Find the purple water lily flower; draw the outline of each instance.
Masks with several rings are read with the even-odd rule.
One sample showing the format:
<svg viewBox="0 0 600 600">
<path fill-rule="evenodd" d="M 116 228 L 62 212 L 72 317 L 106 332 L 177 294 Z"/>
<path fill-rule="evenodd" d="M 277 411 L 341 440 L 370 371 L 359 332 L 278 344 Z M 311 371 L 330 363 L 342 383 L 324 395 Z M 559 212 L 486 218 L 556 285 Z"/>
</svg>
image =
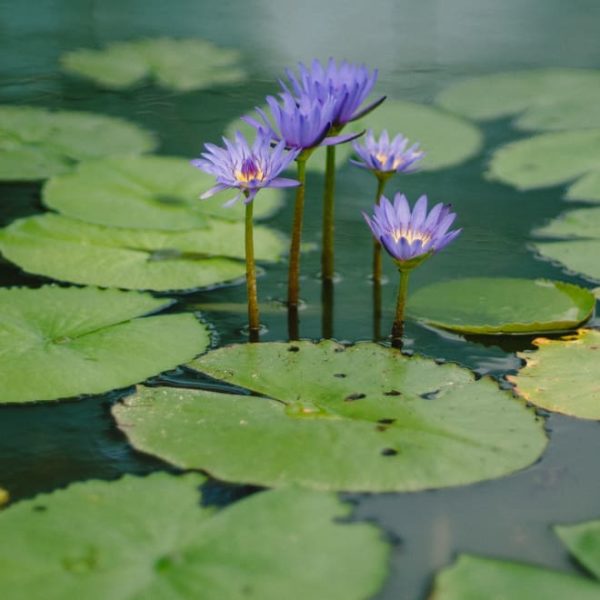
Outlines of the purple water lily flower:
<svg viewBox="0 0 600 600">
<path fill-rule="evenodd" d="M 438 203 L 427 213 L 427 207 L 428 201 L 425 195 L 421 196 L 416 203 L 412 211 L 406 198 L 402 193 L 396 193 L 393 205 L 385 196 L 381 196 L 379 205 L 374 205 L 374 214 L 370 219 L 364 212 L 363 215 L 373 234 L 391 256 L 401 270 L 412 268 L 449 244 L 461 233 L 462 229 L 448 231 L 457 216 L 451 210 L 451 206 Z"/>
<path fill-rule="evenodd" d="M 282 141 L 273 147 L 271 137 L 259 130 L 251 148 L 242 134 L 238 131 L 233 142 L 223 137 L 225 149 L 209 143 L 205 144 L 206 151 L 201 154 L 201 158 L 191 161 L 192 165 L 216 177 L 217 184 L 202 194 L 200 199 L 206 199 L 225 189 L 239 189 L 237 196 L 223 205 L 227 207 L 233 205 L 243 193 L 245 203 L 250 203 L 261 188 L 281 188 L 299 186 L 299 181 L 277 176 L 298 156 L 299 150 L 285 151 L 286 144 Z"/>
<path fill-rule="evenodd" d="M 371 171 L 377 176 L 382 176 L 403 172 L 410 173 L 419 169 L 415 164 L 423 158 L 425 154 L 416 143 L 407 148 L 409 140 L 401 134 L 396 135 L 391 141 L 387 131 L 383 130 L 378 141 L 374 136 L 372 130 L 368 130 L 363 143 L 357 141 L 353 142 L 353 148 L 363 161 L 350 160 L 354 165 Z"/>
<path fill-rule="evenodd" d="M 298 66 L 299 74 L 298 78 L 289 68 L 285 71 L 289 81 L 289 87 L 283 81 L 279 82 L 285 92 L 290 93 L 298 98 L 304 95 L 315 98 L 324 105 L 331 97 L 334 101 L 332 125 L 334 130 L 340 130 L 346 123 L 359 119 L 377 107 L 385 100 L 385 96 L 379 98 L 362 109 L 360 108 L 377 81 L 378 73 L 376 69 L 371 72 L 365 65 L 359 65 L 343 61 L 338 64 L 331 57 L 325 66 L 317 59 L 313 59 L 310 69 L 300 62 Z"/>
<path fill-rule="evenodd" d="M 255 108 L 262 121 L 257 120 L 248 116 L 242 117 L 244 121 L 277 142 L 283 141 L 286 148 L 302 151 L 311 149 L 321 145 L 333 145 L 349 141 L 360 136 L 363 132 L 327 137 L 333 125 L 336 108 L 336 100 L 332 97 L 327 99 L 323 102 L 306 94 L 300 96 L 296 98 L 289 92 L 280 93 L 280 103 L 272 96 L 268 96 L 267 100 L 272 118 L 272 122 L 261 108 Z"/>
</svg>

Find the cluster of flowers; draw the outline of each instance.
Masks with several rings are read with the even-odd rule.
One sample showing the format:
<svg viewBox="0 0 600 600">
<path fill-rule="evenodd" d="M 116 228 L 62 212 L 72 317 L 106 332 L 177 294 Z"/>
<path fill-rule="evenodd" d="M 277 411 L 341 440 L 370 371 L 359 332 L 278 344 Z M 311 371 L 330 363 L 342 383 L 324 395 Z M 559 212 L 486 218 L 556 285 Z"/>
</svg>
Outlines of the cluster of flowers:
<svg viewBox="0 0 600 600">
<path fill-rule="evenodd" d="M 223 139 L 224 147 L 206 144 L 206 151 L 191 164 L 215 176 L 217 184 L 200 197 L 207 198 L 225 189 L 238 189 L 238 195 L 225 205 L 230 205 L 242 197 L 248 207 L 260 189 L 268 187 L 296 187 L 296 207 L 290 255 L 290 280 L 288 304 L 297 304 L 297 285 L 304 190 L 305 164 L 316 147 L 331 146 L 355 140 L 365 132 L 343 133 L 344 127 L 378 107 L 386 98 L 382 97 L 364 105 L 377 80 L 377 70 L 370 72 L 366 66 L 342 62 L 338 64 L 331 58 L 325 66 L 315 59 L 309 67 L 299 64 L 298 75 L 286 69 L 287 81 L 280 81 L 281 91 L 277 97 L 267 96 L 268 113 L 256 107 L 256 117 L 246 116 L 242 118 L 256 130 L 255 140 L 251 145 L 239 131 L 233 140 Z M 353 145 L 360 160 L 351 162 L 372 172 L 379 181 L 374 216 L 365 218 L 375 238 L 377 251 L 382 245 L 395 261 L 401 272 L 407 271 L 451 242 L 461 231 L 447 232 L 455 217 L 448 206 L 437 204 L 427 215 L 427 198 L 421 197 L 412 211 L 404 196 L 397 193 L 393 205 L 383 194 L 384 183 L 395 173 L 414 171 L 425 154 L 415 145 L 409 146 L 407 139 L 399 134 L 391 140 L 386 130 L 377 139 L 369 129 L 362 145 L 356 140 Z M 287 179 L 279 175 L 295 160 L 298 170 L 297 179 Z M 249 308 L 251 330 L 259 326 Z M 248 279 L 254 275 L 253 265 L 248 271 Z M 249 303 L 251 287 L 249 282 Z"/>
</svg>

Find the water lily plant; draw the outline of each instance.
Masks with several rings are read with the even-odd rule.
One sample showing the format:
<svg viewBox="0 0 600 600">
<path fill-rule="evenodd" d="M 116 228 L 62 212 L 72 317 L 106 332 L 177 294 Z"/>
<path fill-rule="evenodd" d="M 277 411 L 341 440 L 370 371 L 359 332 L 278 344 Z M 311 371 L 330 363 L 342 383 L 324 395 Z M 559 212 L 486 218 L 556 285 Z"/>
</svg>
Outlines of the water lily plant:
<svg viewBox="0 0 600 600">
<path fill-rule="evenodd" d="M 297 179 L 301 184 L 297 187 L 290 253 L 288 289 L 288 307 L 297 308 L 299 300 L 299 273 L 301 236 L 304 206 L 305 180 L 306 162 L 316 147 L 351 141 L 362 134 L 354 133 L 346 135 L 329 136 L 337 108 L 337 100 L 332 96 L 321 102 L 318 98 L 303 94 L 297 98 L 288 92 L 280 93 L 279 101 L 273 96 L 266 97 L 271 119 L 261 108 L 256 108 L 260 120 L 247 116 L 242 118 L 263 135 L 278 143 L 283 143 L 285 147 L 296 153 L 295 159 L 297 163 Z"/>
<path fill-rule="evenodd" d="M 428 196 L 422 195 L 415 204 L 412 210 L 405 196 L 397 192 L 393 203 L 384 196 L 380 196 L 380 202 L 374 206 L 374 211 L 371 217 L 362 213 L 375 238 L 386 250 L 398 268 L 400 275 L 400 283 L 392 332 L 392 343 L 397 346 L 401 345 L 409 275 L 413 269 L 456 239 L 463 229 L 449 230 L 456 217 L 449 204 L 438 203 L 428 212 Z"/>
<path fill-rule="evenodd" d="M 254 142 L 251 147 L 242 134 L 237 132 L 233 141 L 223 138 L 224 148 L 208 143 L 200 158 L 192 161 L 194 166 L 216 177 L 217 184 L 202 194 L 200 199 L 206 199 L 225 189 L 237 189 L 238 193 L 234 198 L 226 202 L 224 206 L 231 206 L 242 196 L 246 207 L 245 216 L 245 245 L 249 330 L 250 341 L 258 341 L 260 327 L 254 254 L 253 225 L 253 200 L 260 190 L 267 187 L 276 188 L 300 186 L 300 181 L 279 177 L 280 173 L 299 155 L 299 149 L 287 150 L 284 140 L 273 146 L 271 136 L 259 129 Z"/>
<path fill-rule="evenodd" d="M 400 133 L 391 140 L 387 130 L 383 130 L 379 138 L 375 138 L 373 131 L 369 129 L 362 143 L 355 141 L 353 147 L 360 160 L 350 160 L 354 165 L 372 172 L 378 181 L 375 201 L 378 205 L 387 182 L 392 176 L 398 173 L 411 173 L 418 169 L 417 163 L 426 155 L 416 143 L 410 146 L 407 138 Z M 373 272 L 372 276 L 374 285 L 379 285 L 381 281 L 381 245 L 377 238 L 374 242 L 373 261 Z"/>
<path fill-rule="evenodd" d="M 298 76 L 290 69 L 285 70 L 289 82 L 280 81 L 283 90 L 296 98 L 308 97 L 316 100 L 322 105 L 332 105 L 332 115 L 330 128 L 327 134 L 334 140 L 348 122 L 357 120 L 372 111 L 386 99 L 384 95 L 364 106 L 363 105 L 375 85 L 378 75 L 377 69 L 370 71 L 366 65 L 341 61 L 339 64 L 331 57 L 325 66 L 315 58 L 309 67 L 299 62 L 298 69 Z M 323 211 L 323 229 L 322 278 L 332 280 L 334 273 L 334 200 L 335 178 L 335 144 L 329 143 L 327 148 Z"/>
</svg>

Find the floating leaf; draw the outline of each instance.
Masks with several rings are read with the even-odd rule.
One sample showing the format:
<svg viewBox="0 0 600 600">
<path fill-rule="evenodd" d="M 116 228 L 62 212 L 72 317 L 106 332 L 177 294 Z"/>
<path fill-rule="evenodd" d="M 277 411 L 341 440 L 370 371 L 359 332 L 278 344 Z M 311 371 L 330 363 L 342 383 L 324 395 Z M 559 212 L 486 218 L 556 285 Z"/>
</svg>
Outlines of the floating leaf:
<svg viewBox="0 0 600 600">
<path fill-rule="evenodd" d="M 241 260 L 244 255 L 243 224 L 213 220 L 206 229 L 178 232 L 119 229 L 86 224 L 53 214 L 46 214 L 16 221 L 0 232 L 0 250 L 5 257 L 28 272 L 74 283 L 131 289 L 148 289 L 160 291 L 190 289 L 210 286 L 238 279 L 245 274 L 245 266 Z M 285 251 L 285 240 L 278 233 L 263 226 L 256 226 L 255 231 L 255 252 L 258 260 L 274 261 Z"/>
<path fill-rule="evenodd" d="M 600 332 L 589 329 L 582 329 L 575 335 L 556 340 L 541 338 L 533 341 L 538 350 L 534 352 L 520 353 L 519 357 L 526 361 L 526 365 L 514 376 L 508 376 L 508 380 L 516 386 L 516 391 L 529 402 L 550 411 L 562 413 L 582 418 L 600 420 L 600 390 L 597 377 L 600 367 Z"/>
<path fill-rule="evenodd" d="M 298 490 L 267 491 L 253 495 L 221 510 L 199 505 L 198 486 L 205 480 L 199 473 L 180 476 L 159 473 L 143 478 L 127 476 L 115 482 L 90 481 L 15 504 L 0 514 L 4 553 L 0 560 L 0 577 L 12 600 L 53 600 L 82 597 L 87 600 L 171 598 L 180 600 L 256 598 L 262 600 L 325 598 L 329 600 L 362 600 L 376 593 L 385 577 L 388 549 L 375 528 L 367 523 L 338 523 L 350 510 L 332 495 Z"/>
<path fill-rule="evenodd" d="M 93 394 L 131 385 L 189 360 L 209 346 L 208 330 L 189 313 L 136 318 L 169 305 L 169 300 L 157 299 L 146 294 L 89 288 L 65 288 L 46 286 L 39 289 L 14 288 L 0 289 L 0 378 L 2 382 L 1 403 L 53 400 L 84 394 Z"/>
<path fill-rule="evenodd" d="M 244 205 L 241 201 L 231 208 L 224 208 L 222 204 L 236 195 L 236 190 L 223 192 L 205 202 L 197 197 L 214 185 L 214 178 L 193 167 L 188 160 L 170 157 L 147 156 L 133 157 L 112 157 L 90 162 L 81 163 L 74 172 L 52 178 L 43 188 L 43 200 L 45 205 L 70 217 L 95 224 L 136 229 L 185 230 L 209 226 L 211 216 L 227 220 L 244 220 Z M 257 196 L 253 215 L 258 219 L 270 216 L 281 206 L 283 194 L 278 190 L 265 189 Z"/>
<path fill-rule="evenodd" d="M 131 87 L 149 78 L 153 79 L 162 87 L 182 92 L 208 88 L 224 84 L 238 83 L 246 79 L 246 74 L 240 64 L 241 54 L 238 50 L 221 48 L 207 40 L 197 39 L 180 39 L 159 38 L 113 43 L 100 50 L 80 49 L 64 54 L 61 58 L 62 67 L 68 72 L 91 79 L 100 86 L 111 89 L 119 89 Z"/>
<path fill-rule="evenodd" d="M 440 110 L 435 107 L 397 100 L 387 99 L 382 105 L 359 122 L 353 124 L 355 128 L 372 128 L 377 135 L 385 128 L 392 136 L 399 132 L 408 137 L 411 143 L 418 142 L 427 155 L 420 165 L 425 170 L 434 170 L 456 165 L 477 154 L 482 145 L 482 136 L 478 128 L 460 118 Z"/>
<path fill-rule="evenodd" d="M 591 316 L 595 305 L 595 298 L 590 291 L 572 284 L 556 281 L 507 278 L 471 278 L 450 280 L 420 288 L 410 298 L 407 310 L 408 314 L 435 326 L 462 333 L 485 334 L 526 334 L 568 330 L 576 327 Z"/>
<path fill-rule="evenodd" d="M 600 584 L 586 578 L 521 563 L 491 559 L 468 555 L 461 555 L 455 564 L 441 571 L 436 577 L 431 600 L 489 600 L 493 599 L 522 600 L 598 600 L 600 596 Z"/>
<path fill-rule="evenodd" d="M 598 579 L 600 579 L 600 521 L 596 520 L 573 525 L 563 526 L 557 526 L 553 529 L 563 543 L 567 546 L 570 552 L 577 560 L 581 564 L 592 574 Z"/>
<path fill-rule="evenodd" d="M 327 341 L 316 344 L 305 342 L 234 345 L 208 353 L 190 365 L 201 372 L 266 396 L 261 397 L 197 390 L 142 388 L 113 409 L 118 423 L 135 447 L 181 467 L 205 470 L 219 479 L 277 487 L 297 484 L 311 488 L 364 491 L 408 491 L 464 484 L 499 477 L 527 466 L 538 458 L 547 443 L 540 423 L 529 409 L 507 392 L 502 392 L 491 379 L 474 380 L 472 373 L 453 364 L 439 365 L 432 360 L 411 357 L 369 342 L 346 347 Z"/>
<path fill-rule="evenodd" d="M 556 218 L 548 222 L 545 226 L 535 229 L 533 233 L 538 237 L 559 238 L 569 238 L 600 239 L 600 207 L 596 208 L 587 208 L 567 211 Z"/>
<path fill-rule="evenodd" d="M 121 119 L 91 113 L 77 112 L 51 112 L 40 108 L 0 105 L 0 181 L 38 180 L 69 171 L 75 162 L 115 154 L 137 154 L 151 151 L 156 145 L 153 136 L 139 127 Z"/>
<path fill-rule="evenodd" d="M 445 90 L 439 95 L 437 102 L 446 109 L 469 118 L 485 120 L 516 115 L 515 127 L 524 130 L 552 130 L 600 127 L 600 72 L 591 70 L 569 69 L 544 69 L 536 70 L 500 73 L 478 77 L 459 82 Z"/>
</svg>

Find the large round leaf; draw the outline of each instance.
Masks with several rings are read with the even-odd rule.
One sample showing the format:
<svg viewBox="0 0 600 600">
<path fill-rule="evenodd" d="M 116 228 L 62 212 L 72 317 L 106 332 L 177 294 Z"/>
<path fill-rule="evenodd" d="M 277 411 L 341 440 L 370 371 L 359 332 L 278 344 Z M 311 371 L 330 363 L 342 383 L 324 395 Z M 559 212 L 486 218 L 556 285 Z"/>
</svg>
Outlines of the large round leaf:
<svg viewBox="0 0 600 600">
<path fill-rule="evenodd" d="M 426 157 L 419 165 L 426 170 L 440 169 L 458 164 L 476 154 L 482 145 L 482 137 L 480 131 L 473 125 L 460 118 L 430 106 L 388 98 L 382 105 L 359 121 L 350 123 L 344 131 L 359 131 L 372 128 L 378 136 L 384 128 L 392 135 L 400 133 L 408 137 L 411 142 L 418 142 L 426 153 Z M 307 161 L 307 169 L 323 172 L 325 167 L 325 148 L 318 148 Z M 336 163 L 338 167 L 346 164 L 353 150 L 350 142 L 336 146 Z M 238 130 L 247 135 L 254 136 L 254 129 L 241 120 L 236 120 L 227 127 L 225 135 L 231 136 Z M 268 107 L 263 107 L 268 113 Z"/>
<path fill-rule="evenodd" d="M 152 78 L 162 87 L 178 91 L 187 91 L 208 88 L 224 84 L 238 83 L 246 79 L 246 74 L 240 64 L 241 54 L 238 50 L 220 48 L 207 40 L 197 39 L 180 39 L 158 38 L 113 43 L 100 50 L 80 49 L 66 53 L 61 58 L 62 67 L 67 71 L 91 79 L 100 86 L 111 89 L 127 88 L 140 83 L 147 78 Z"/>
<path fill-rule="evenodd" d="M 74 283 L 129 289 L 182 290 L 211 286 L 238 279 L 245 274 L 243 224 L 213 220 L 206 229 L 179 232 L 121 229 L 91 225 L 52 214 L 46 214 L 16 221 L 0 232 L 0 250 L 5 257 L 28 272 Z M 255 229 L 255 249 L 257 260 L 276 261 L 287 246 L 279 233 L 259 225 Z"/>
<path fill-rule="evenodd" d="M 297 484 L 311 488 L 368 491 L 409 491 L 463 484 L 501 476 L 530 465 L 543 452 L 546 441 L 541 425 L 532 412 L 489 379 L 475 381 L 471 372 L 452 364 L 443 365 L 418 357 L 411 358 L 376 344 L 362 343 L 348 348 L 328 341 L 315 344 L 308 342 L 235 345 L 210 352 L 190 365 L 199 371 L 266 396 L 261 397 L 196 390 L 143 388 L 113 409 L 118 423 L 135 447 L 181 467 L 203 469 L 220 479 L 277 487 Z"/>
<path fill-rule="evenodd" d="M 399 100 L 387 99 L 383 104 L 359 122 L 352 124 L 356 128 L 372 128 L 377 135 L 385 128 L 391 136 L 400 133 L 408 137 L 411 143 L 418 142 L 427 155 L 419 166 L 426 170 L 434 170 L 456 165 L 477 154 L 482 144 L 482 135 L 477 127 L 460 118 L 433 107 Z"/>
<path fill-rule="evenodd" d="M 568 183 L 580 177 L 586 176 L 574 184 L 567 192 L 568 197 L 579 200 L 588 199 L 593 202 L 600 194 L 600 180 L 597 175 L 600 171 L 600 129 L 584 131 L 571 131 L 543 134 L 512 143 L 502 147 L 494 153 L 487 174 L 490 179 L 497 180 L 524 190 L 544 187 Z"/>
<path fill-rule="evenodd" d="M 51 112 L 41 108 L 9 106 L 0 106 L 0 180 L 38 180 L 69 171 L 75 162 L 115 154 L 137 154 L 151 151 L 156 145 L 152 135 L 133 124 L 120 119 L 91 113 L 65 112 Z"/>
<path fill-rule="evenodd" d="M 453 85 L 440 94 L 437 101 L 443 107 L 466 117 L 483 120 L 518 115 L 515 124 L 516 128 L 527 130 L 549 130 L 600 127 L 600 71 L 569 69 L 545 69 L 536 70 L 500 73 L 473 78 Z"/>
<path fill-rule="evenodd" d="M 89 288 L 63 288 L 47 286 L 40 289 L 12 288 L 0 290 L 0 379 L 2 383 L 0 403 L 52 400 L 84 394 L 100 393 L 133 384 L 189 360 L 209 346 L 209 336 L 206 328 L 190 313 L 136 318 L 169 305 L 170 301 L 156 299 L 146 294 Z"/>
<path fill-rule="evenodd" d="M 561 238 L 600 239 L 600 207 L 571 210 L 566 212 L 548 222 L 545 226 L 535 229 L 533 233 L 538 237 Z"/>
<path fill-rule="evenodd" d="M 507 278 L 472 278 L 450 280 L 421 288 L 410 297 L 407 310 L 409 315 L 436 326 L 462 333 L 485 334 L 526 334 L 567 330 L 572 329 L 590 317 L 595 305 L 595 298 L 590 291 L 575 285 L 556 281 Z"/>
<path fill-rule="evenodd" d="M 436 577 L 431 600 L 571 600 L 598 600 L 600 596 L 600 584 L 582 577 L 525 564 L 466 555 L 461 555 L 455 564 L 444 570 Z"/>
<path fill-rule="evenodd" d="M 541 338 L 533 342 L 539 349 L 533 353 L 529 352 L 518 354 L 527 364 L 514 376 L 508 376 L 509 381 L 515 384 L 517 392 L 529 402 L 548 410 L 583 418 L 600 420 L 600 391 L 598 385 L 598 374 L 600 370 L 600 331 L 582 329 L 576 335 L 557 340 Z"/>
<path fill-rule="evenodd" d="M 170 157 L 146 156 L 112 157 L 80 164 L 74 172 L 52 178 L 43 188 L 43 201 L 47 206 L 73 218 L 96 224 L 137 229 L 186 230 L 208 226 L 210 216 L 228 220 L 242 220 L 244 216 L 244 205 L 241 201 L 231 208 L 223 208 L 223 203 L 236 196 L 237 190 L 223 192 L 204 202 L 197 197 L 215 184 L 214 178 L 193 167 L 188 160 Z M 255 201 L 254 216 L 259 219 L 270 216 L 281 205 L 282 193 L 278 190 L 261 190 Z"/>
<path fill-rule="evenodd" d="M 88 600 L 240 600 L 250 598 L 265 600 L 324 598 L 331 600 L 362 600 L 376 593 L 385 577 L 388 548 L 373 525 L 337 522 L 348 515 L 349 509 L 332 495 L 298 490 L 260 492 L 221 510 L 200 505 L 198 487 L 205 479 L 195 473 L 178 477 L 160 473 L 144 478 L 127 476 L 116 482 L 91 481 L 16 504 L 0 514 L 4 550 L 0 552 L 0 575 L 6 600 L 63 600 L 82 597 Z"/>
</svg>

